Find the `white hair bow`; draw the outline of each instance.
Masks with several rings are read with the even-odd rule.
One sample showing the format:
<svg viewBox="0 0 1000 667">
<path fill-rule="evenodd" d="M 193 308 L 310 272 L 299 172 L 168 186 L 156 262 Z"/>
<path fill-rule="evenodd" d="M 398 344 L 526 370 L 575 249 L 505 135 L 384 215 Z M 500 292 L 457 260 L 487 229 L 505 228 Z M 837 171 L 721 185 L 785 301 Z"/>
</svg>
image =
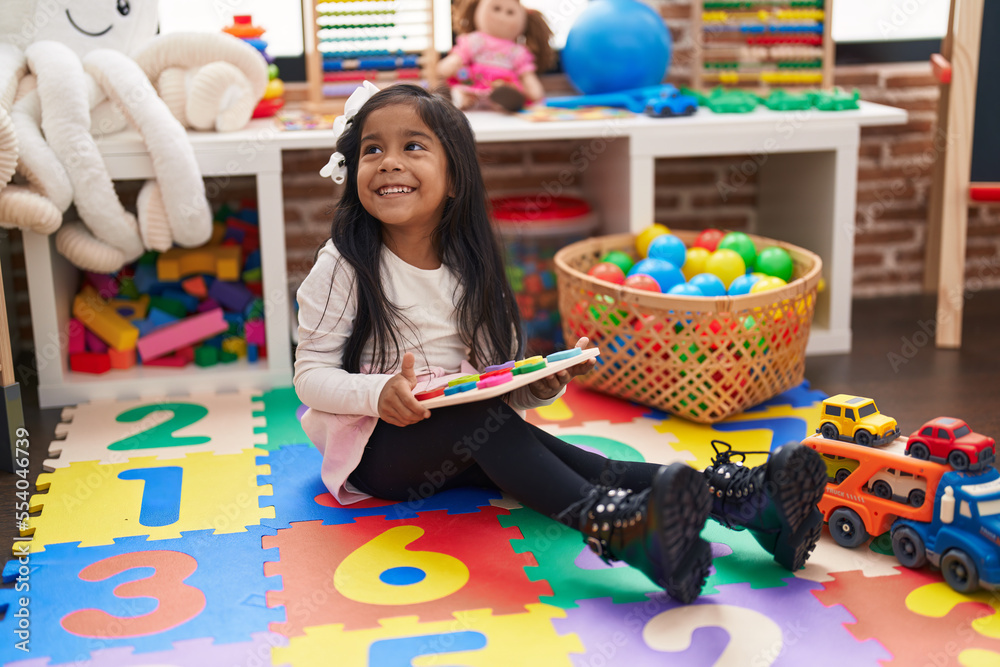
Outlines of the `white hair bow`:
<svg viewBox="0 0 1000 667">
<path fill-rule="evenodd" d="M 348 125 L 353 121 L 354 117 L 361 108 L 375 93 L 379 92 L 379 88 L 365 79 L 362 85 L 355 90 L 348 99 L 345 105 L 345 113 L 335 119 L 333 126 L 334 135 L 338 140 Z M 338 151 L 332 154 L 328 163 L 319 172 L 322 177 L 330 177 L 337 184 L 342 184 L 346 179 L 347 172 L 345 156 Z"/>
</svg>

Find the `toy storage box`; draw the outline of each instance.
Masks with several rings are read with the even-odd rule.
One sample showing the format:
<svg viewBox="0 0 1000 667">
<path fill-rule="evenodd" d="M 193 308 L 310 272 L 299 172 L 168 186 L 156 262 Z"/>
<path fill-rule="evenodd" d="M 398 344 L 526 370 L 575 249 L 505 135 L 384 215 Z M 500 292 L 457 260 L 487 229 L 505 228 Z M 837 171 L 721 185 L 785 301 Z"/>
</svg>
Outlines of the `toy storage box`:
<svg viewBox="0 0 1000 667">
<path fill-rule="evenodd" d="M 597 216 L 585 200 L 568 196 L 554 197 L 543 192 L 531 194 L 494 198 L 491 202 L 494 227 L 499 233 L 505 249 L 507 275 L 516 296 L 525 333 L 526 355 L 548 354 L 566 347 L 560 322 L 554 257 L 562 247 L 585 238 L 595 231 L 598 224 Z"/>
<path fill-rule="evenodd" d="M 68 324 L 80 271 L 55 251 L 54 238 L 24 231 L 23 238 L 38 374 L 39 403 L 42 408 L 80 403 L 103 398 L 125 398 L 182 395 L 197 391 L 236 391 L 242 389 L 262 389 L 289 384 L 292 372 L 292 358 L 288 334 L 290 323 L 287 290 L 280 147 L 262 142 L 250 145 L 245 135 L 189 134 L 203 177 L 229 177 L 255 175 L 260 225 L 261 264 L 268 357 L 251 364 L 244 360 L 203 369 L 193 366 L 179 369 L 139 366 L 98 375 L 74 372 L 68 366 Z M 137 135 L 127 132 L 98 142 L 112 179 L 125 180 L 153 178 L 152 163 Z"/>
</svg>

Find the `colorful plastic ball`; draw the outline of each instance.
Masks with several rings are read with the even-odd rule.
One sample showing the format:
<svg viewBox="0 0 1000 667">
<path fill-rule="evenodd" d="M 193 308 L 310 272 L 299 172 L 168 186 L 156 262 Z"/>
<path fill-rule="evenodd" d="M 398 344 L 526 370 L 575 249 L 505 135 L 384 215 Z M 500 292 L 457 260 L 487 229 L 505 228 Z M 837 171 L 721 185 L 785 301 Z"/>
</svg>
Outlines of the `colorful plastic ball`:
<svg viewBox="0 0 1000 667">
<path fill-rule="evenodd" d="M 625 287 L 659 293 L 661 292 L 660 286 L 655 279 L 648 275 L 644 274 L 634 274 L 626 277 L 623 283 Z"/>
<path fill-rule="evenodd" d="M 749 294 L 753 285 L 760 280 L 760 276 L 755 274 L 745 274 L 733 280 L 728 289 L 728 294 L 731 296 L 744 295 Z"/>
<path fill-rule="evenodd" d="M 635 243 L 636 250 L 640 258 L 647 258 L 648 247 L 653 239 L 664 234 L 670 233 L 669 228 L 659 223 L 655 223 L 642 231 L 636 236 Z"/>
<path fill-rule="evenodd" d="M 717 250 L 722 249 L 727 249 L 736 251 L 743 259 L 746 268 L 750 269 L 754 269 L 757 253 L 756 246 L 747 234 L 740 232 L 730 232 L 723 237 L 718 243 Z"/>
<path fill-rule="evenodd" d="M 756 261 L 756 269 L 770 276 L 778 277 L 787 282 L 791 279 L 794 267 L 793 261 L 789 253 L 783 248 L 776 246 L 769 246 L 761 250 Z"/>
<path fill-rule="evenodd" d="M 647 250 L 647 257 L 665 260 L 671 263 L 676 267 L 681 268 L 686 261 L 686 257 L 687 249 L 683 242 L 676 236 L 672 234 L 663 234 L 653 239 L 650 243 Z"/>
<path fill-rule="evenodd" d="M 696 286 L 690 283 L 681 283 L 672 287 L 667 293 L 670 295 L 683 296 L 702 297 L 706 295 Z"/>
<path fill-rule="evenodd" d="M 701 247 L 692 247 L 687 250 L 685 264 L 681 267 L 685 278 L 689 280 L 695 275 L 705 272 L 705 264 L 711 253 L 708 249 Z"/>
<path fill-rule="evenodd" d="M 625 274 L 621 268 L 616 264 L 608 262 L 602 262 L 593 266 L 586 274 L 596 279 L 619 285 L 623 284 L 625 279 Z"/>
<path fill-rule="evenodd" d="M 718 229 L 710 228 L 700 232 L 693 244 L 693 247 L 700 247 L 712 252 L 716 251 L 719 241 L 725 236 L 725 232 Z"/>
<path fill-rule="evenodd" d="M 658 284 L 662 291 L 667 291 L 672 287 L 677 284 L 685 282 L 683 275 L 679 269 L 673 264 L 665 260 L 653 258 L 647 258 L 636 263 L 631 270 L 629 275 L 640 274 L 645 274 L 651 276 Z"/>
<path fill-rule="evenodd" d="M 615 264 L 621 269 L 623 275 L 627 274 L 633 265 L 634 261 L 629 254 L 623 251 L 615 250 L 617 251 L 611 251 L 604 255 L 600 261 Z"/>
<path fill-rule="evenodd" d="M 754 294 L 779 288 L 785 286 L 787 283 L 783 279 L 772 276 L 765 276 L 757 281 L 750 289 L 750 293 Z"/>
<path fill-rule="evenodd" d="M 717 275 L 727 288 L 738 277 L 746 274 L 746 268 L 744 260 L 736 251 L 729 249 L 721 249 L 713 252 L 706 262 L 705 271 Z"/>
<path fill-rule="evenodd" d="M 726 288 L 721 279 L 716 275 L 709 273 L 701 273 L 694 276 L 689 280 L 689 284 L 697 288 L 704 296 L 711 297 L 717 297 L 726 295 Z"/>
</svg>

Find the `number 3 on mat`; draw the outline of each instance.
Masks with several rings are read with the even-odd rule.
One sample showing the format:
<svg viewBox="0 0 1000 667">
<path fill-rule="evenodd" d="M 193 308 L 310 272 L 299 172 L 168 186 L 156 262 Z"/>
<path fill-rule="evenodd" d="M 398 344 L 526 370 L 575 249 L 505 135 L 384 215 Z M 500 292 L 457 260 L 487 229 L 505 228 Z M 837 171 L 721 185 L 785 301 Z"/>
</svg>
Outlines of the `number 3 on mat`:
<svg viewBox="0 0 1000 667">
<path fill-rule="evenodd" d="M 138 422 L 155 413 L 162 412 L 172 413 L 172 417 L 166 421 L 108 445 L 109 450 L 115 451 L 167 447 L 198 445 L 209 442 L 211 438 L 207 436 L 175 436 L 174 432 L 198 422 L 208 414 L 208 409 L 202 405 L 186 403 L 155 403 L 130 409 L 118 415 L 115 421 L 122 422 Z"/>
<path fill-rule="evenodd" d="M 74 635 L 97 638 L 127 638 L 161 633 L 195 618 L 206 607 L 206 598 L 202 591 L 183 582 L 197 569 L 197 561 L 190 555 L 174 551 L 158 550 L 116 555 L 89 565 L 79 573 L 80 579 L 86 581 L 102 581 L 134 568 L 151 567 L 156 570 L 152 576 L 127 582 L 115 587 L 113 594 L 118 598 L 152 598 L 158 602 L 153 612 L 133 617 L 118 617 L 99 609 L 82 609 L 66 615 L 61 621 L 62 627 Z"/>
</svg>

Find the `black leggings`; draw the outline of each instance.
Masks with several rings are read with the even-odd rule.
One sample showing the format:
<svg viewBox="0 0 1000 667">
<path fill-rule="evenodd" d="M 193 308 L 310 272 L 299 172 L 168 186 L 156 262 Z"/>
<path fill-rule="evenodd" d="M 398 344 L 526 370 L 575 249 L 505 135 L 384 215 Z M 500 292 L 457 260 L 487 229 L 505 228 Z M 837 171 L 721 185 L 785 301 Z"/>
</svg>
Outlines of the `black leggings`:
<svg viewBox="0 0 1000 667">
<path fill-rule="evenodd" d="M 361 462 L 348 480 L 361 491 L 380 498 L 398 501 L 417 500 L 447 489 L 470 486 L 500 489 L 530 508 L 553 518 L 569 521 L 565 511 L 586 498 L 596 485 L 642 490 L 649 487 L 659 464 L 610 460 L 567 443 L 524 420 L 500 398 L 435 409 L 430 418 L 405 427 L 397 427 L 380 420 L 366 446 Z"/>
</svg>

